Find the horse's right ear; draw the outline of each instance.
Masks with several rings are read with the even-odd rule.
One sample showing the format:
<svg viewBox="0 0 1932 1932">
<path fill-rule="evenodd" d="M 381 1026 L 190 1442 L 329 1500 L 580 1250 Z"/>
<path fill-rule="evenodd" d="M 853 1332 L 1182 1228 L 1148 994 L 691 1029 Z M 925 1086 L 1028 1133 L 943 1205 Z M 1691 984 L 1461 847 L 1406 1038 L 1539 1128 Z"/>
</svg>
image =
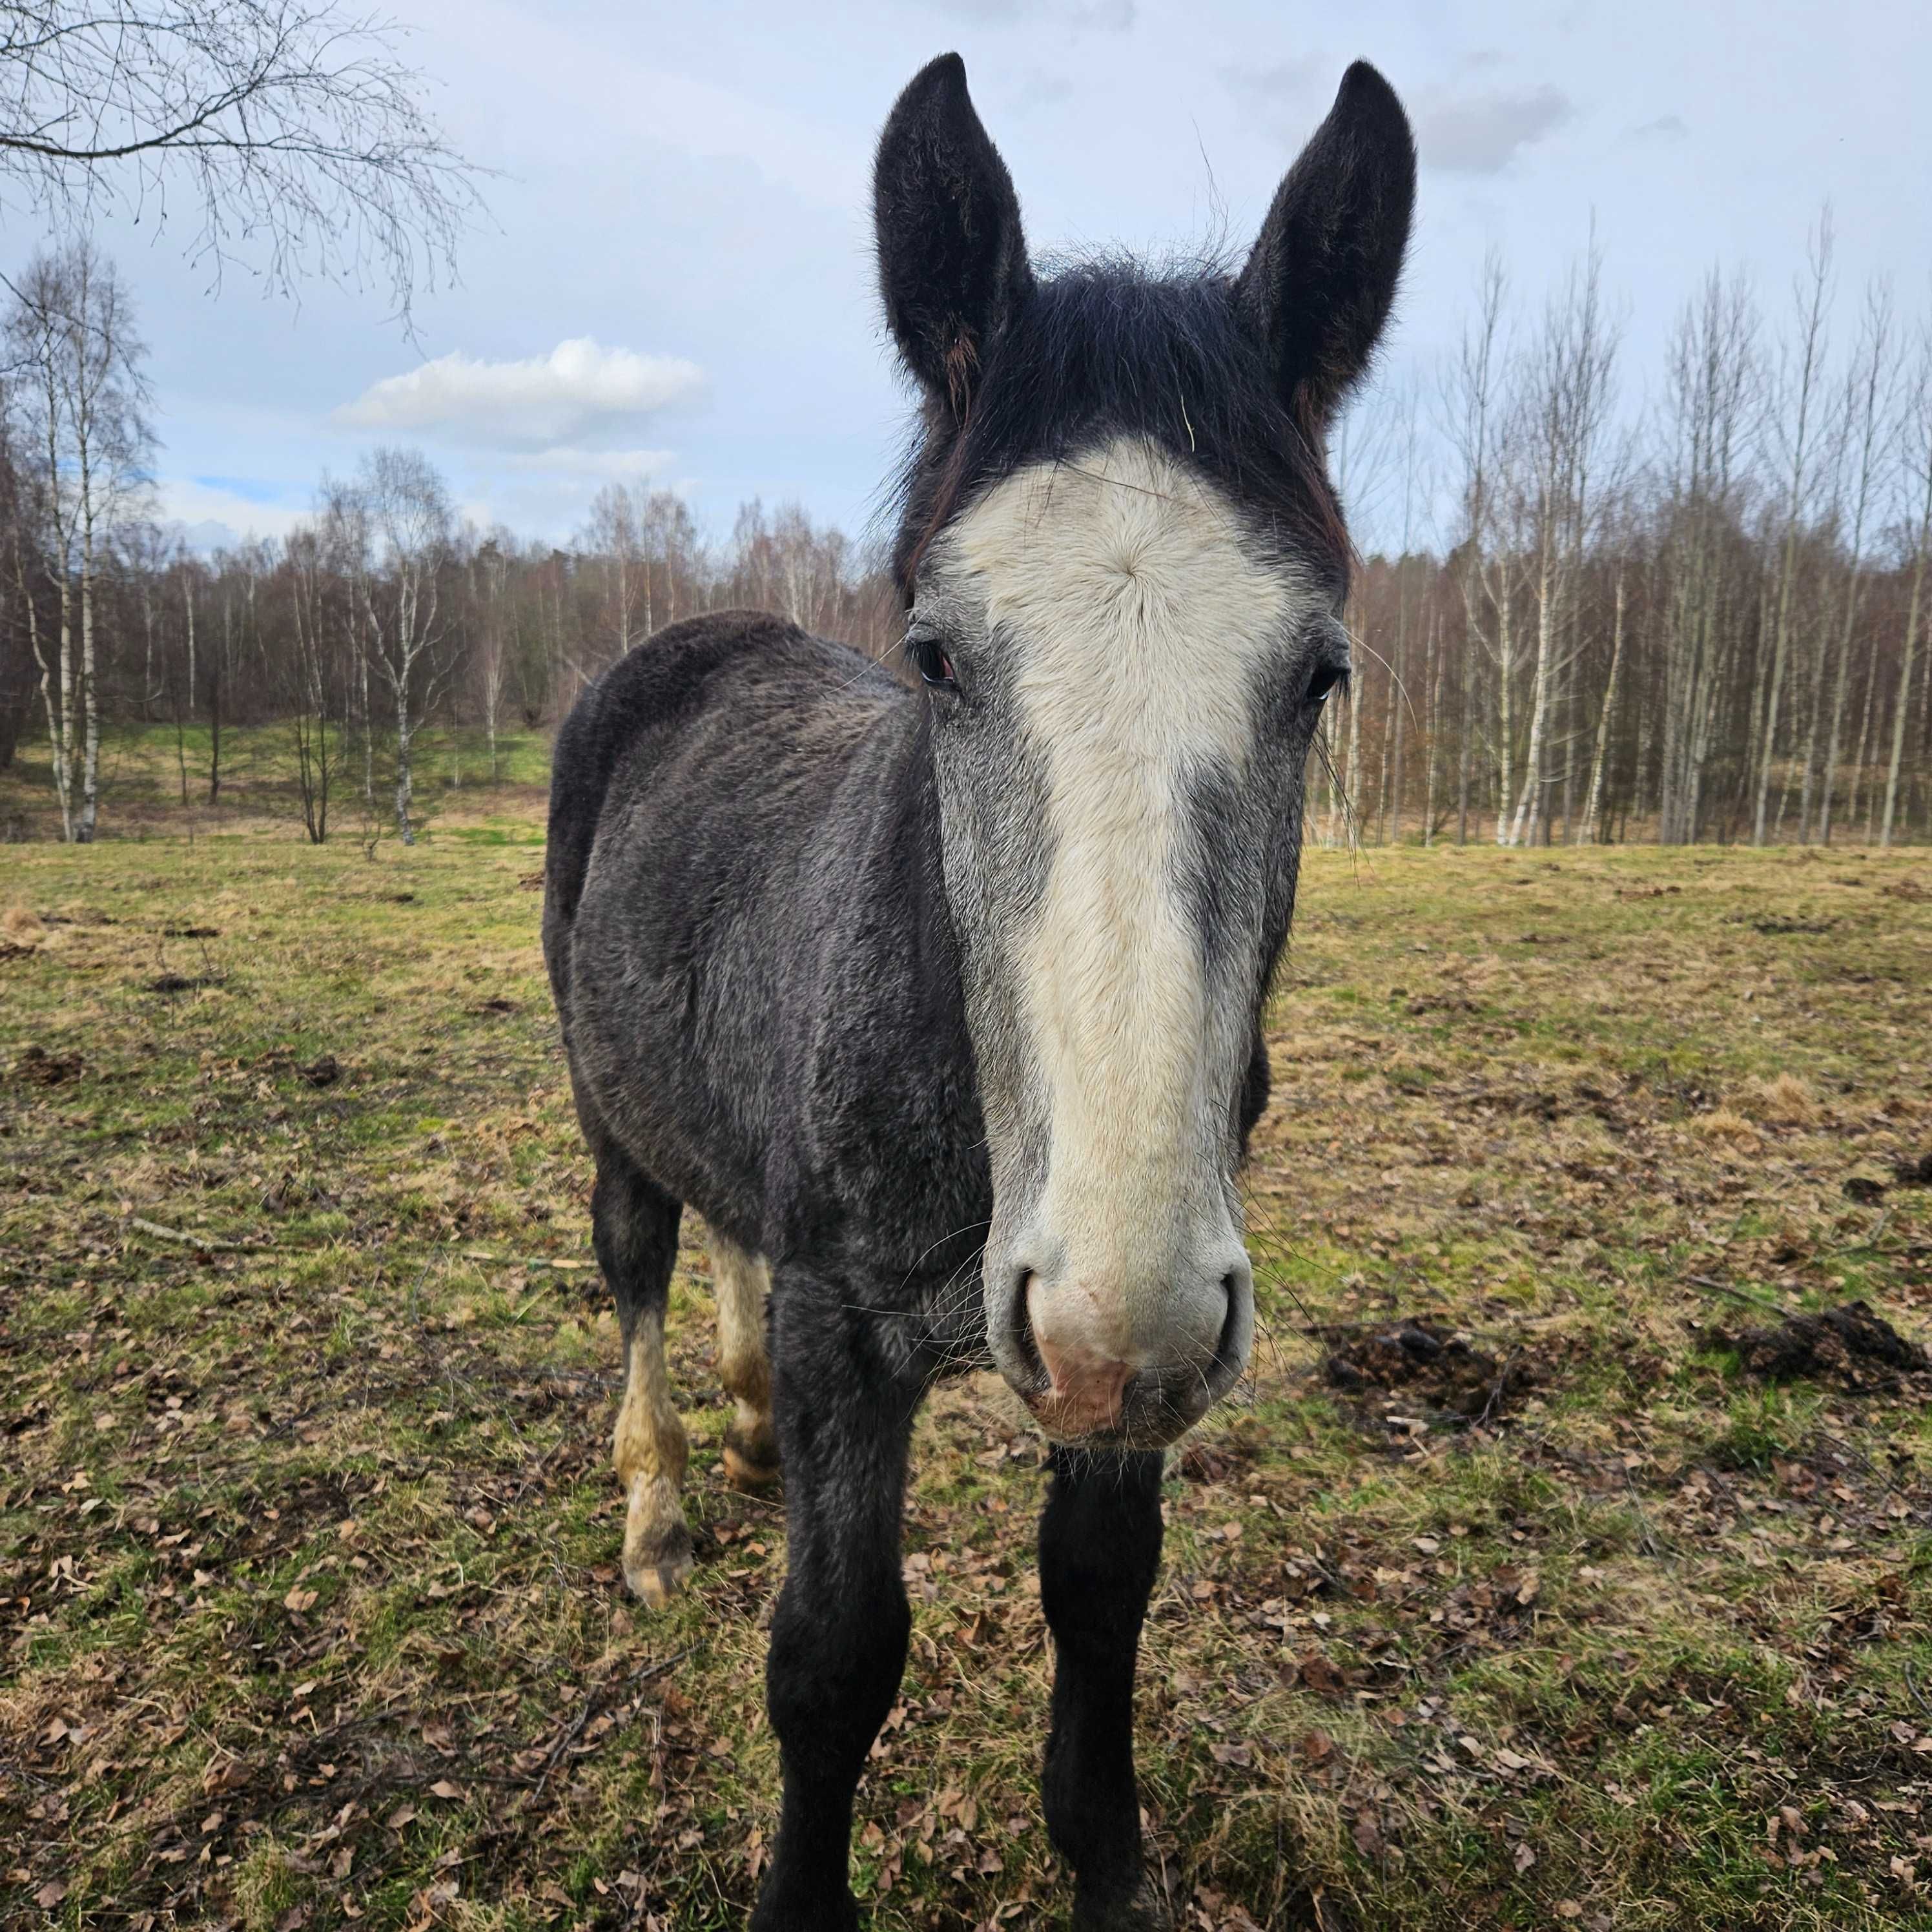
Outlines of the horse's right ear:
<svg viewBox="0 0 1932 1932">
<path fill-rule="evenodd" d="M 886 318 L 907 367 L 932 396 L 945 398 L 956 418 L 963 418 L 988 346 L 1033 287 L 1016 196 L 1008 172 L 977 116 L 968 92 L 964 64 L 956 53 L 932 61 L 908 85 L 894 106 L 881 136 L 873 176 L 876 236 Z"/>
</svg>

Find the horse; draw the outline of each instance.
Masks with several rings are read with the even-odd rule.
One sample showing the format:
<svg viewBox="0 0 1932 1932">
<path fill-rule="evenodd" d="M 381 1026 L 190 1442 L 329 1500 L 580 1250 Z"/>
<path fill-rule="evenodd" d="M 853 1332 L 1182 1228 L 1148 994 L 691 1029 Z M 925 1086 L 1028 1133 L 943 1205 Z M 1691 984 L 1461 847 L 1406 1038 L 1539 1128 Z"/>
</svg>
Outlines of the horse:
<svg viewBox="0 0 1932 1932">
<path fill-rule="evenodd" d="M 687 1448 L 664 1367 L 664 1317 L 684 1207 L 710 1231 L 724 1382 L 736 1402 L 724 1459 L 735 1482 L 784 1481 L 788 1568 L 770 1628 L 766 1694 L 783 1774 L 778 1830 L 751 1922 L 754 1932 L 848 1932 L 859 1921 L 848 1876 L 856 1782 L 900 1682 L 910 1626 L 899 1546 L 910 1427 L 938 1378 L 992 1365 L 1037 1420 L 1051 1468 L 1037 1544 L 1040 1601 L 1055 1654 L 1042 1799 L 1051 1840 L 1072 1872 L 1077 1932 L 1118 1932 L 1171 1923 L 1143 1850 L 1131 1736 L 1136 1648 L 1161 1548 L 1163 1453 L 1245 1373 L 1255 1319 L 1237 1172 L 1269 1088 L 1262 1015 L 1294 908 L 1306 767 L 1324 701 L 1347 678 L 1348 540 L 1324 454 L 1334 414 L 1370 362 L 1394 302 L 1413 210 L 1415 153 L 1404 110 L 1381 74 L 1358 62 L 1277 190 L 1246 260 L 1155 266 L 1112 256 L 1034 268 L 1012 182 L 949 54 L 908 85 L 881 132 L 873 182 L 879 278 L 888 330 L 920 399 L 891 560 L 905 616 L 905 675 L 769 614 L 724 611 L 674 624 L 630 652 L 584 691 L 556 740 L 542 938 L 581 1127 L 595 1164 L 592 1239 L 620 1317 L 626 1378 L 613 1447 L 628 1501 L 622 1564 L 630 1589 L 659 1604 L 690 1576 L 693 1550 L 679 1497 Z"/>
</svg>

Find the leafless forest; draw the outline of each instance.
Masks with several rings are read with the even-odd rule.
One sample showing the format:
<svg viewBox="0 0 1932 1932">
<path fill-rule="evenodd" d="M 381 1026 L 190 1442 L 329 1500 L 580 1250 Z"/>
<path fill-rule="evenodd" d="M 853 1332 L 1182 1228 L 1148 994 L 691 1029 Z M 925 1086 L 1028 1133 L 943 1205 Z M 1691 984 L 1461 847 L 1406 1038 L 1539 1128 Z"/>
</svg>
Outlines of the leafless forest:
<svg viewBox="0 0 1932 1932">
<path fill-rule="evenodd" d="M 552 724 L 596 673 L 658 628 L 701 610 L 746 604 L 786 610 L 802 624 L 883 654 L 892 635 L 888 597 L 845 537 L 792 507 L 741 506 L 728 543 L 708 541 L 681 497 L 644 483 L 605 486 L 574 542 L 562 547 L 460 520 L 443 476 L 419 450 L 378 448 L 346 477 L 320 481 L 314 513 L 286 538 L 200 556 L 148 515 L 142 483 L 153 440 L 139 344 L 122 284 L 92 247 L 78 244 L 37 259 L 21 281 L 5 328 L 11 370 L 0 467 L 0 770 L 26 749 L 48 759 L 67 837 L 88 841 L 99 820 L 102 734 L 132 724 L 177 734 L 182 796 L 220 796 L 223 730 L 274 725 L 286 734 L 289 793 L 311 840 L 325 841 L 346 802 L 381 806 L 406 843 L 414 836 L 416 749 L 423 732 L 457 728 L 483 740 L 484 776 L 496 777 L 498 734 Z"/>
<path fill-rule="evenodd" d="M 1394 557 L 1372 557 L 1357 592 L 1357 704 L 1334 722 L 1324 838 L 1342 836 L 1349 798 L 1364 839 L 1491 838 L 1506 844 L 1627 839 L 1884 843 L 1927 832 L 1932 698 L 1926 674 L 1927 568 L 1932 524 L 1932 316 L 1904 317 L 1883 286 L 1849 302 L 1836 283 L 1828 215 L 1814 230 L 1806 268 L 1784 302 L 1766 304 L 1745 280 L 1714 271 L 1681 307 L 1662 369 L 1626 368 L 1614 298 L 1594 252 L 1538 307 L 1516 304 L 1500 261 L 1486 263 L 1457 356 L 1432 387 L 1400 392 L 1338 451 L 1345 487 L 1376 492 L 1405 536 Z M 1424 532 L 1424 517 L 1446 502 L 1447 530 Z"/>
<path fill-rule="evenodd" d="M 1484 839 L 1507 844 L 1610 841 L 1890 843 L 1932 834 L 1932 313 L 1840 284 L 1824 217 L 1793 287 L 1769 293 L 1720 270 L 1684 297 L 1661 368 L 1635 367 L 1622 338 L 1623 300 L 1594 252 L 1546 294 L 1516 291 L 1496 259 L 1478 277 L 1456 355 L 1432 374 L 1387 384 L 1337 438 L 1334 467 L 1371 552 L 1359 571 L 1351 618 L 1360 648 L 1352 699 L 1334 708 L 1309 830 L 1324 843 Z M 606 486 L 572 542 L 559 544 L 465 523 L 428 456 L 387 448 L 318 486 L 314 514 L 284 542 L 195 555 L 154 521 L 144 484 L 154 442 L 136 319 L 111 262 L 76 244 L 38 259 L 12 286 L 0 494 L 0 763 L 25 748 L 49 760 L 67 836 L 94 835 L 101 734 L 136 724 L 178 734 L 182 792 L 219 794 L 224 728 L 272 726 L 285 735 L 291 808 L 320 841 L 350 800 L 412 836 L 419 735 L 454 728 L 481 739 L 493 771 L 497 734 L 553 723 L 590 676 L 659 626 L 705 608 L 755 604 L 883 655 L 896 634 L 893 604 L 869 548 L 792 506 L 742 506 L 728 539 L 703 530 L 681 496 L 640 480 Z"/>
</svg>

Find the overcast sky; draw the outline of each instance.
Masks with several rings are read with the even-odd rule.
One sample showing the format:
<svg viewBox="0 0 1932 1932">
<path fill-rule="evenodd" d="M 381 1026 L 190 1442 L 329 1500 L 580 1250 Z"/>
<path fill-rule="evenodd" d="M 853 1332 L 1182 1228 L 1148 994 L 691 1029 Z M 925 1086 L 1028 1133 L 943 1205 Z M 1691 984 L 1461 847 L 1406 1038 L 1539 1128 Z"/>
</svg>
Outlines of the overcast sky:
<svg viewBox="0 0 1932 1932">
<path fill-rule="evenodd" d="M 1888 273 L 1902 305 L 1924 314 L 1932 290 L 1932 8 L 1924 0 L 1624 0 L 1617 6 L 1364 0 L 1346 7 L 1224 0 L 878 0 L 819 8 L 774 0 L 670 6 L 614 0 L 403 0 L 395 8 L 452 140 L 500 176 L 487 187 L 494 220 L 466 244 L 460 286 L 421 302 L 413 346 L 370 295 L 311 288 L 296 308 L 232 272 L 217 296 L 166 235 L 121 226 L 103 234 L 137 292 L 157 392 L 163 509 L 184 522 L 276 536 L 308 507 L 317 480 L 382 440 L 419 442 L 442 464 L 470 515 L 566 538 L 606 478 L 646 476 L 686 492 L 703 524 L 723 535 L 741 499 L 796 500 L 857 531 L 874 511 L 906 412 L 876 313 L 866 204 L 872 145 L 898 88 L 935 52 L 962 52 L 976 104 L 1015 176 L 1034 253 L 1120 241 L 1143 249 L 1246 238 L 1353 57 L 1380 65 L 1415 118 L 1423 168 L 1412 265 L 1384 380 L 1426 380 L 1460 329 L 1486 248 L 1498 246 L 1525 303 L 1537 302 L 1586 242 L 1592 217 L 1626 323 L 1626 386 L 1635 407 L 1654 376 L 1675 310 L 1712 262 L 1743 265 L 1778 308 L 1823 201 L 1834 208 L 1846 334 L 1860 284 Z"/>
</svg>

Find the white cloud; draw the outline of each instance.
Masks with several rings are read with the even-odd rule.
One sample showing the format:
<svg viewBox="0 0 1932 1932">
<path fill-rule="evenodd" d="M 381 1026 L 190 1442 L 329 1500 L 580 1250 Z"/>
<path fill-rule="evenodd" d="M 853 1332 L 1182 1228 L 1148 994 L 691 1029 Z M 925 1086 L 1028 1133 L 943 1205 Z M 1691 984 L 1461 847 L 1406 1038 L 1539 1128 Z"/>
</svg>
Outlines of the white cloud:
<svg viewBox="0 0 1932 1932">
<path fill-rule="evenodd" d="M 582 528 L 593 496 L 606 481 L 619 480 L 635 485 L 645 482 L 688 500 L 694 484 L 688 476 L 665 474 L 645 478 L 631 470 L 614 477 L 590 472 L 494 466 L 488 472 L 466 479 L 460 494 L 460 513 L 482 532 L 500 523 L 522 538 L 566 544 Z"/>
<path fill-rule="evenodd" d="M 1574 110 L 1568 98 L 1556 87 L 1546 84 L 1526 91 L 1459 96 L 1438 88 L 1424 91 L 1416 102 L 1415 128 L 1418 155 L 1424 165 L 1453 172 L 1489 175 L 1501 172 L 1520 149 L 1532 144 L 1573 117 Z"/>
<path fill-rule="evenodd" d="M 1294 57 L 1268 66 L 1227 65 L 1220 69 L 1221 77 L 1232 90 L 1253 98 L 1270 106 L 1300 106 L 1324 102 L 1332 86 L 1335 63 L 1325 54 L 1313 53 Z"/>
<path fill-rule="evenodd" d="M 688 360 L 604 346 L 588 336 L 562 341 L 547 356 L 493 362 L 454 350 L 404 374 L 381 379 L 333 415 L 345 427 L 398 432 L 440 431 L 456 441 L 484 446 L 558 442 L 610 418 L 649 413 L 695 393 L 704 383 L 703 370 Z"/>
<path fill-rule="evenodd" d="M 232 547 L 259 537 L 278 540 L 292 530 L 308 514 L 304 509 L 256 500 L 239 493 L 186 478 L 158 480 L 155 489 L 158 514 L 163 522 L 178 525 L 190 547 L 200 550 Z"/>
<path fill-rule="evenodd" d="M 607 481 L 624 481 L 652 478 L 675 460 L 675 451 L 651 448 L 596 449 L 572 446 L 552 446 L 542 450 L 513 453 L 504 459 L 508 466 L 518 470 Z"/>
</svg>

